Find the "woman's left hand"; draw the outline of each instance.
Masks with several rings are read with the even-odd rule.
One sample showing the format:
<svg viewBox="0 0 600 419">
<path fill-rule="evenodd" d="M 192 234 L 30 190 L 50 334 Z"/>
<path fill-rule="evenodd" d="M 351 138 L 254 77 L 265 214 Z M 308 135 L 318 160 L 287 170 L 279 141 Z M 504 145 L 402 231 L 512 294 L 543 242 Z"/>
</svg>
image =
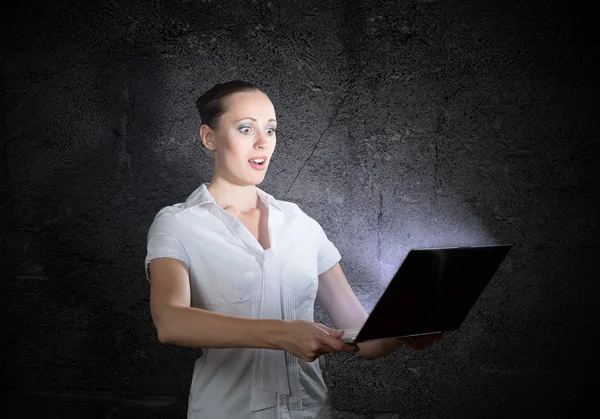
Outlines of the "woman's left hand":
<svg viewBox="0 0 600 419">
<path fill-rule="evenodd" d="M 432 345 L 437 341 L 442 340 L 444 337 L 442 333 L 435 333 L 437 334 L 432 334 L 417 336 L 402 338 L 397 338 L 399 341 L 415 350 L 423 350 Z"/>
</svg>

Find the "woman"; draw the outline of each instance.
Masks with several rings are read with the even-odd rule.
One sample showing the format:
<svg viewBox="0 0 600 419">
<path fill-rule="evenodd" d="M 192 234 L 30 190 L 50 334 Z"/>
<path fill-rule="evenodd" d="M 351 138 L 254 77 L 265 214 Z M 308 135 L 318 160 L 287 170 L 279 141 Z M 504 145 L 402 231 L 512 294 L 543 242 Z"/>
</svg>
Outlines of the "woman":
<svg viewBox="0 0 600 419">
<path fill-rule="evenodd" d="M 276 145 L 277 122 L 273 105 L 263 90 L 249 83 L 233 81 L 217 85 L 202 95 L 196 103 L 201 117 L 200 137 L 203 145 L 214 153 L 214 172 L 210 183 L 202 184 L 184 202 L 162 208 L 155 217 L 148 234 L 147 277 L 151 284 L 150 302 L 152 316 L 160 342 L 203 349 L 203 355 L 196 361 L 189 395 L 188 418 L 331 418 L 331 405 L 323 374 L 323 354 L 335 352 L 357 352 L 362 358 L 371 359 L 390 354 L 404 342 L 393 340 L 362 343 L 351 345 L 340 341 L 343 332 L 313 322 L 315 298 L 338 329 L 361 327 L 368 315 L 352 290 L 338 262 L 342 258 L 318 223 L 293 203 L 278 200 L 256 187 L 263 181 Z M 408 343 L 417 346 L 416 340 Z"/>
</svg>

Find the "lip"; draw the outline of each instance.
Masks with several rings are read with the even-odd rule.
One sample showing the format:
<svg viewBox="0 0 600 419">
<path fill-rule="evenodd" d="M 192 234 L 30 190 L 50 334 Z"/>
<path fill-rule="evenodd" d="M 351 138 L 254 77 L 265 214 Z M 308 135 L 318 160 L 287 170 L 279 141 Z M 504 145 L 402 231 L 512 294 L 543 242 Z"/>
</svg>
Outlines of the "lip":
<svg viewBox="0 0 600 419">
<path fill-rule="evenodd" d="M 268 157 L 263 155 L 264 156 L 255 156 L 248 160 L 249 163 L 252 168 L 258 171 L 263 171 L 266 169 L 267 165 Z M 254 160 L 256 159 L 262 159 L 264 160 L 263 164 L 256 164 L 251 162 L 250 160 Z"/>
<path fill-rule="evenodd" d="M 268 157 L 264 155 L 262 156 L 257 156 L 251 157 L 248 161 L 252 160 L 263 159 L 265 162 L 266 163 L 268 159 Z"/>
</svg>

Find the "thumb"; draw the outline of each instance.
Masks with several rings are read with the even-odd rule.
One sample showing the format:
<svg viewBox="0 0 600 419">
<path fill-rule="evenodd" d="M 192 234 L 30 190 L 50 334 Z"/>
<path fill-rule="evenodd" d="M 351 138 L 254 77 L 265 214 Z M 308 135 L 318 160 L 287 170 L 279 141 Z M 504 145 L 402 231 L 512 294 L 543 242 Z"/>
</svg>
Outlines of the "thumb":
<svg viewBox="0 0 600 419">
<path fill-rule="evenodd" d="M 337 329 L 326 327 L 325 326 L 325 331 L 329 333 L 332 336 L 336 338 L 342 337 L 345 331 L 342 329 Z"/>
</svg>

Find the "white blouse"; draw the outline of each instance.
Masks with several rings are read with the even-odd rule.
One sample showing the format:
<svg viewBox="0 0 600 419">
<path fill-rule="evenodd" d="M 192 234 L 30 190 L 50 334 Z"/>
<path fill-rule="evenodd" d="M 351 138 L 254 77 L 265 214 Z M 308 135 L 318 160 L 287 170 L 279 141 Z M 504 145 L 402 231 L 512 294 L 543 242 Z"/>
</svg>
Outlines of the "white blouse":
<svg viewBox="0 0 600 419">
<path fill-rule="evenodd" d="M 314 321 L 314 303 L 318 286 L 318 276 L 338 263 L 342 256 L 329 240 L 320 225 L 293 203 L 278 200 L 256 187 L 258 196 L 269 210 L 268 227 L 271 249 L 265 250 L 242 223 L 218 205 L 207 189 L 208 182 L 197 188 L 186 201 L 162 208 L 155 217 L 149 230 L 145 263 L 148 281 L 148 264 L 153 258 L 168 257 L 182 260 L 189 269 L 191 296 L 191 306 L 229 315 L 261 319 L 273 318 L 277 319 Z M 188 418 L 219 419 L 253 418 L 330 418 L 332 409 L 322 370 L 325 366 L 323 356 L 312 362 L 307 362 L 281 350 L 246 348 L 202 348 L 203 354 L 195 363 L 188 404 Z"/>
</svg>

